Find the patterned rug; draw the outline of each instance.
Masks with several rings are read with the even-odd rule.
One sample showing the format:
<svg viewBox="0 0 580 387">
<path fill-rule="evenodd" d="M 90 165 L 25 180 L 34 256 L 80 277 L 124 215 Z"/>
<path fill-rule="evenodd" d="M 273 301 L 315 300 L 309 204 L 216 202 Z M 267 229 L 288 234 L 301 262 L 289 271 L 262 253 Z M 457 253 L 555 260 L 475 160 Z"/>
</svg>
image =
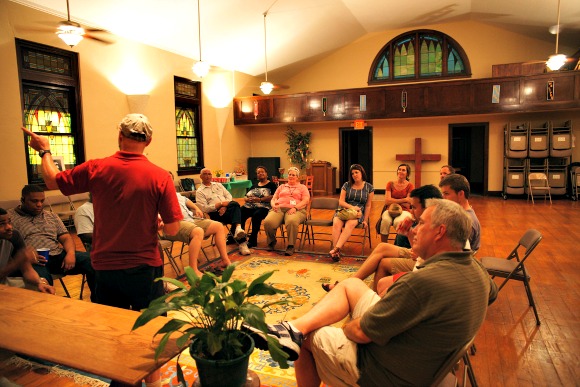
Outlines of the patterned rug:
<svg viewBox="0 0 580 387">
<path fill-rule="evenodd" d="M 302 315 L 312 308 L 326 293 L 321 287 L 321 283 L 333 283 L 349 277 L 358 269 L 360 262 L 354 259 L 345 258 L 339 263 L 332 263 L 328 257 L 300 254 L 296 254 L 290 258 L 256 250 L 251 257 L 238 263 L 234 276 L 248 282 L 265 272 L 275 270 L 268 282 L 278 288 L 287 290 L 289 294 L 266 297 L 256 297 L 255 303 L 259 305 L 280 298 L 290 297 L 293 302 L 287 305 L 276 305 L 267 310 L 267 323 L 273 323 L 285 320 L 292 320 Z M 256 349 L 250 357 L 250 369 L 256 372 L 260 378 L 261 386 L 276 387 L 296 386 L 293 364 L 287 369 L 280 369 L 270 357 L 268 352 L 261 351 Z M 195 362 L 189 354 L 186 349 L 179 358 L 188 385 L 192 385 L 197 377 Z M 162 367 L 162 386 L 178 386 L 176 370 L 176 357 Z M 236 261 L 237 256 L 231 256 L 232 260 Z"/>
</svg>

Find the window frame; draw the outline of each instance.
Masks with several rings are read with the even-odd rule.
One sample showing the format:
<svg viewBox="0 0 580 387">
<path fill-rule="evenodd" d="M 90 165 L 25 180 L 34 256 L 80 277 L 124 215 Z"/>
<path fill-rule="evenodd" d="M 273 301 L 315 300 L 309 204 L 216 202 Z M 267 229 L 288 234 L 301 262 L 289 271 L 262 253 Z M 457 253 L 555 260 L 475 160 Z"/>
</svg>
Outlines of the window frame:
<svg viewBox="0 0 580 387">
<path fill-rule="evenodd" d="M 28 85 L 45 89 L 66 89 L 70 94 L 69 108 L 71 119 L 71 135 L 74 139 L 75 145 L 73 149 L 75 156 L 76 162 L 73 167 L 82 163 L 85 161 L 85 146 L 84 139 L 83 120 L 81 106 L 81 95 L 79 74 L 78 53 L 17 38 L 15 40 L 19 78 L 21 105 L 22 122 L 23 126 L 26 124 L 24 119 L 25 111 L 24 85 Z M 24 61 L 25 50 L 29 50 L 67 58 L 70 64 L 70 74 L 66 75 L 25 68 Z M 36 184 L 47 188 L 42 179 L 36 180 L 33 176 L 33 164 L 30 163 L 29 147 L 27 141 L 27 135 L 23 133 L 23 143 L 26 161 L 27 177 L 28 184 Z M 46 135 L 43 133 L 36 133 L 42 135 Z M 38 176 L 42 176 L 40 172 Z"/>
<path fill-rule="evenodd" d="M 371 65 L 368 76 L 368 85 L 396 84 L 401 83 L 412 83 L 445 79 L 458 79 L 471 77 L 471 69 L 468 57 L 462 47 L 451 37 L 439 31 L 433 30 L 422 29 L 405 32 L 395 37 L 383 46 L 375 57 Z M 421 65 L 421 49 L 420 44 L 422 35 L 429 35 L 440 36 L 442 43 L 442 67 L 441 74 L 429 75 L 421 75 L 420 71 Z M 397 79 L 394 76 L 394 47 L 400 42 L 411 38 L 414 43 L 414 76 Z M 464 73 L 459 74 L 455 73 L 449 74 L 447 66 L 450 46 L 455 50 L 462 60 L 464 67 Z M 388 54 L 389 76 L 383 79 L 375 79 L 375 73 L 385 54 Z"/>
<path fill-rule="evenodd" d="M 177 175 L 180 176 L 195 174 L 199 174 L 204 167 L 203 141 L 202 114 L 202 83 L 198 81 L 193 81 L 189 79 L 175 76 L 174 79 L 174 94 L 175 98 L 174 119 L 178 107 L 184 107 L 192 109 L 197 122 L 194 131 L 194 136 L 197 140 L 197 148 L 198 160 L 197 164 L 189 167 L 180 167 L 178 154 L 176 154 Z M 191 96 L 182 94 L 178 94 L 177 89 L 178 91 L 177 85 L 178 83 L 190 85 L 194 87 L 196 91 L 196 96 Z M 175 122 L 176 150 L 178 153 L 177 142 L 178 134 L 177 133 L 177 123 Z"/>
</svg>

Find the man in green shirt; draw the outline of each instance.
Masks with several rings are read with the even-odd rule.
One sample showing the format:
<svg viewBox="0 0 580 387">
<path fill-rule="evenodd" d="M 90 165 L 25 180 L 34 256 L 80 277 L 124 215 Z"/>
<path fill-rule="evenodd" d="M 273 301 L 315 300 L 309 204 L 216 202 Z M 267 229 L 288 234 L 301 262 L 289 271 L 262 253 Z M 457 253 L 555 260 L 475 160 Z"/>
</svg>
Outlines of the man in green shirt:
<svg viewBox="0 0 580 387">
<path fill-rule="evenodd" d="M 430 385 L 434 376 L 449 355 L 474 337 L 484 320 L 488 304 L 496 298 L 497 288 L 480 263 L 471 257 L 471 252 L 461 251 L 472 227 L 470 218 L 458 204 L 448 200 L 430 199 L 413 232 L 413 248 L 425 261 L 418 271 L 409 273 L 394 283 L 384 296 L 380 297 L 358 278 L 350 278 L 341 282 L 307 313 L 293 321 L 270 326 L 270 336 L 277 338 L 291 359 L 296 359 L 295 368 L 298 385 L 313 386 L 323 382 L 334 387 L 358 385 L 365 386 Z M 256 331 L 252 331 L 258 349 L 267 347 L 265 338 Z M 341 328 L 329 326 L 350 315 L 352 319 Z"/>
</svg>

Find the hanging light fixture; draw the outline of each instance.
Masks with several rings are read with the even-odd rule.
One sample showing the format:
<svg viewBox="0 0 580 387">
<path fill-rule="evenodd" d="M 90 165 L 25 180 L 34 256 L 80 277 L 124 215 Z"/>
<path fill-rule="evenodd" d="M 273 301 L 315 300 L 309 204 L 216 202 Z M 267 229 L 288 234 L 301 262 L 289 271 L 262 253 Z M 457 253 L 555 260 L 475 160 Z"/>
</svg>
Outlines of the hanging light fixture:
<svg viewBox="0 0 580 387">
<path fill-rule="evenodd" d="M 268 12 L 267 10 L 263 15 L 264 17 L 263 21 L 264 27 L 264 46 L 265 68 L 265 82 L 261 82 L 260 88 L 263 93 L 267 95 L 271 93 L 274 88 L 274 85 L 270 82 L 268 80 L 268 75 L 267 52 L 267 38 L 266 23 L 266 19 Z"/>
<path fill-rule="evenodd" d="M 70 20 L 70 15 L 69 0 L 66 1 L 67 7 L 67 21 L 60 22 L 57 31 L 57 36 L 61 39 L 68 45 L 72 48 L 73 47 L 83 40 L 83 35 L 85 34 L 85 30 L 77 23 Z"/>
<path fill-rule="evenodd" d="M 556 71 L 560 69 L 564 65 L 566 61 L 566 56 L 563 54 L 558 54 L 559 35 L 560 29 L 560 0 L 558 0 L 558 11 L 557 15 L 556 36 L 556 45 L 555 54 L 550 56 L 546 64 L 548 68 L 552 71 Z"/>
<path fill-rule="evenodd" d="M 194 64 L 192 68 L 193 72 L 200 78 L 202 78 L 208 74 L 210 69 L 210 63 L 202 61 L 201 48 L 201 39 L 200 4 L 200 0 L 197 1 L 198 11 L 198 30 L 199 52 L 199 61 Z"/>
</svg>

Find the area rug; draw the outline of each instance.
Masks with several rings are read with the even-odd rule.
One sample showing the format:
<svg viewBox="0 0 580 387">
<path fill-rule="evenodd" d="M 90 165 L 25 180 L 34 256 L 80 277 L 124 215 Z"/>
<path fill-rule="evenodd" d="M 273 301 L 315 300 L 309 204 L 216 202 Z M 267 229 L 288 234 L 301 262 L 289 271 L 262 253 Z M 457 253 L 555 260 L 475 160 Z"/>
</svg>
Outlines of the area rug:
<svg viewBox="0 0 580 387">
<path fill-rule="evenodd" d="M 330 259 L 320 256 L 300 254 L 290 257 L 279 256 L 275 253 L 269 253 L 256 251 L 251 257 L 239 262 L 233 276 L 249 283 L 255 278 L 267 271 L 275 271 L 268 281 L 272 286 L 289 291 L 287 295 L 279 295 L 255 298 L 254 302 L 259 305 L 263 305 L 275 299 L 292 299 L 290 304 L 272 306 L 266 311 L 267 315 L 266 319 L 268 323 L 275 323 L 284 320 L 292 320 L 302 315 L 312 308 L 326 293 L 321 287 L 321 283 L 333 283 L 349 277 L 359 268 L 361 262 L 354 259 L 344 259 L 339 263 L 331 263 Z M 261 386 L 276 387 L 287 387 L 296 386 L 293 361 L 288 369 L 280 369 L 267 352 L 255 349 L 250 358 L 250 369 L 256 372 L 260 378 Z M 185 349 L 179 361 L 189 386 L 193 383 L 197 377 L 195 362 Z M 162 367 L 162 385 L 167 387 L 172 386 L 178 386 L 176 367 L 176 357 Z M 233 256 L 231 260 L 236 261 L 238 257 Z"/>
<path fill-rule="evenodd" d="M 80 386 L 101 387 L 106 387 L 110 385 L 111 380 L 95 375 L 39 359 L 18 355 L 14 355 L 5 361 L 6 365 L 33 371 L 40 374 L 46 374 L 50 373 L 58 376 L 58 377 L 70 379 L 75 384 Z"/>
</svg>

